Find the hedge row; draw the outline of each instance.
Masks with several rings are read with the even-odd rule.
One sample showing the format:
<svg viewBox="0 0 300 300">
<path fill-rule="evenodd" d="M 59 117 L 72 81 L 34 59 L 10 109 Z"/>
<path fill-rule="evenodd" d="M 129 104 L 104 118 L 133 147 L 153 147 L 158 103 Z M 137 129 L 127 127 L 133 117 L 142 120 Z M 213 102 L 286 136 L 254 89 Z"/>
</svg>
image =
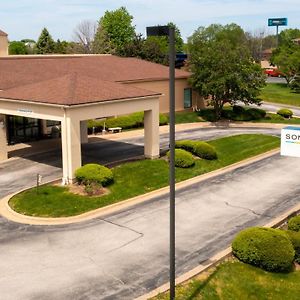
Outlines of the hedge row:
<svg viewBox="0 0 300 300">
<path fill-rule="evenodd" d="M 181 149 L 183 149 L 199 157 L 204 159 L 211 160 L 217 159 L 217 155 L 216 151 L 214 147 L 207 143 L 202 141 L 182 140 L 180 141 L 176 141 L 175 147 Z"/>
<path fill-rule="evenodd" d="M 258 120 L 264 118 L 266 115 L 266 111 L 262 109 L 250 107 L 234 105 L 234 106 L 230 107 L 226 107 L 222 110 L 221 114 L 221 118 L 226 119 L 237 121 L 245 121 Z M 201 109 L 198 113 L 199 116 L 208 121 L 213 122 L 217 121 L 216 115 L 214 110 L 212 109 Z"/>
<path fill-rule="evenodd" d="M 120 127 L 124 129 L 138 128 L 144 126 L 144 113 L 142 112 L 138 112 L 128 115 L 126 115 L 114 118 L 108 118 L 105 120 L 89 120 L 88 123 L 88 128 L 90 133 L 92 132 L 94 127 L 95 132 L 103 131 L 104 127 L 104 122 L 106 128 L 115 127 Z M 159 119 L 159 123 L 160 125 L 164 125 L 168 124 L 168 118 L 165 114 L 160 114 Z"/>
</svg>

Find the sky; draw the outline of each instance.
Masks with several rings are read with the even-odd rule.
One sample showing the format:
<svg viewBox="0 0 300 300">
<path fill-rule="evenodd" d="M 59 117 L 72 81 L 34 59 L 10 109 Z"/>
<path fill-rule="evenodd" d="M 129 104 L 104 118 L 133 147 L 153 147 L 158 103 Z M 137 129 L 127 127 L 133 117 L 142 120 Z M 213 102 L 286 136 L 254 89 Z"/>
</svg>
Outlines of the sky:
<svg viewBox="0 0 300 300">
<path fill-rule="evenodd" d="M 171 21 L 178 26 L 185 40 L 200 26 L 207 26 L 213 23 L 218 23 L 222 24 L 235 23 L 241 26 L 245 31 L 260 32 L 264 31 L 271 34 L 275 33 L 275 27 L 267 27 L 267 19 L 275 17 L 288 17 L 288 26 L 279 29 L 292 28 L 300 28 L 300 0 L 125 0 L 11 0 L 0 0 L 0 29 L 8 33 L 10 40 L 19 40 L 27 38 L 37 39 L 42 29 L 46 27 L 54 39 L 69 40 L 74 40 L 74 29 L 78 23 L 84 20 L 98 21 L 106 10 L 114 10 L 124 5 L 134 18 L 133 23 L 136 27 L 137 32 L 144 34 L 146 26 L 163 25 Z"/>
</svg>

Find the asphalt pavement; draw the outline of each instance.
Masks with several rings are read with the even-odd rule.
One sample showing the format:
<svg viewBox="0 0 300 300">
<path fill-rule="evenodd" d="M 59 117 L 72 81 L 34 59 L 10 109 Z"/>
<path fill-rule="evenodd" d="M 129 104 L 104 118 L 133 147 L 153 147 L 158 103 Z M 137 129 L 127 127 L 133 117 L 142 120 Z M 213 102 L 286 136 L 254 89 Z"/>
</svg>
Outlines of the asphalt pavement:
<svg viewBox="0 0 300 300">
<path fill-rule="evenodd" d="M 5 196 L 25 188 L 31 187 L 36 184 L 36 178 L 37 174 L 41 174 L 44 182 L 56 179 L 62 177 L 61 160 L 61 149 L 57 149 L 45 153 L 30 155 L 25 158 L 19 158 L 10 160 L 0 164 L 0 199 Z M 106 165 L 113 165 L 118 162 L 142 156 L 144 151 L 144 137 L 139 137 L 114 141 L 100 139 L 99 142 L 90 143 L 82 146 L 82 157 L 83 163 L 100 163 Z M 279 136 L 281 130 L 275 129 L 251 128 L 200 128 L 196 129 L 181 131 L 176 133 L 176 139 L 191 139 L 210 140 L 225 136 L 247 133 L 252 133 L 273 134 Z M 168 149 L 169 141 L 168 134 L 162 134 L 160 137 L 160 146 L 162 153 Z"/>
<path fill-rule="evenodd" d="M 169 241 L 168 237 L 169 217 L 168 196 L 165 195 L 118 213 L 78 224 L 54 226 L 33 226 L 17 224 L 0 217 L 0 265 L 2 272 L 0 279 L 1 300 L 52 300 L 133 299 L 167 282 L 168 278 L 168 259 Z M 300 197 L 299 175 L 300 177 L 299 159 L 274 156 L 179 190 L 176 197 L 176 256 L 177 276 L 201 264 L 205 264 L 212 255 L 228 246 L 235 234 L 243 228 L 255 225 L 263 225 L 279 214 L 299 203 Z"/>
</svg>

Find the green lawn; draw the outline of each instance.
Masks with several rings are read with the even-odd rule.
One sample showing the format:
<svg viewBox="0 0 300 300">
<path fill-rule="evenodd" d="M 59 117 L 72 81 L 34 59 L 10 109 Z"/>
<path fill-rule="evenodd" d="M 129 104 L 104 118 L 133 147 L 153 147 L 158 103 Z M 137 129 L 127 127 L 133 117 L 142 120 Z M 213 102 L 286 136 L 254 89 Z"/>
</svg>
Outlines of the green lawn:
<svg viewBox="0 0 300 300">
<path fill-rule="evenodd" d="M 249 300 L 296 300 L 300 299 L 300 272 L 296 271 L 285 274 L 267 272 L 255 267 L 236 261 L 230 261 L 224 263 L 219 266 L 205 279 L 197 278 L 191 280 L 186 284 L 181 285 L 176 288 L 176 300 L 182 300 Z M 169 299 L 168 293 L 153 298 L 153 300 L 165 300 Z"/>
<path fill-rule="evenodd" d="M 76 215 L 139 195 L 149 192 L 168 185 L 168 164 L 166 160 L 162 159 L 155 160 L 145 160 L 123 164 L 114 168 L 113 169 L 115 183 L 110 186 L 110 194 L 100 197 L 86 197 L 69 193 L 67 187 L 51 186 L 48 185 L 40 187 L 38 195 L 35 188 L 17 195 L 10 200 L 9 205 L 16 211 L 20 213 L 33 216 L 52 217 L 59 217 Z M 187 169 L 176 168 L 176 180 L 177 182 L 218 169 L 242 160 L 262 153 L 275 148 L 279 147 L 280 139 L 276 137 L 256 134 L 246 134 L 218 139 L 208 142 L 216 148 L 218 155 L 218 159 L 213 161 L 203 160 L 196 160 L 195 166 Z"/>
<path fill-rule="evenodd" d="M 300 94 L 299 94 L 292 92 L 290 88 L 288 88 L 286 84 L 278 83 L 268 83 L 266 87 L 262 90 L 261 95 L 262 100 L 268 102 L 279 103 L 283 104 L 296 106 L 300 106 Z"/>
</svg>

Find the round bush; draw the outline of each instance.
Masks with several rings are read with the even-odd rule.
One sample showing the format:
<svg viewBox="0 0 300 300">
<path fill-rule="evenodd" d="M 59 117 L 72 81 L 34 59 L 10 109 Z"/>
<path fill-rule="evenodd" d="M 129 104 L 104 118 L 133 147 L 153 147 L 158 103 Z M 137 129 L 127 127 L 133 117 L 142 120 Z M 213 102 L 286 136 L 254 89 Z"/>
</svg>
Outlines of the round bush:
<svg viewBox="0 0 300 300">
<path fill-rule="evenodd" d="M 288 230 L 286 232 L 294 248 L 295 252 L 295 261 L 298 263 L 300 263 L 300 232 L 297 232 Z"/>
<path fill-rule="evenodd" d="M 217 158 L 217 154 L 215 148 L 209 144 L 205 142 L 201 141 L 183 140 L 179 141 L 176 141 L 175 147 L 183 149 L 190 152 L 195 155 L 201 158 L 209 160 L 212 160 Z"/>
<path fill-rule="evenodd" d="M 237 235 L 232 243 L 233 254 L 240 260 L 246 263 L 259 267 L 268 271 L 279 272 L 285 272 L 291 270 L 295 254 L 293 246 L 286 234 L 282 231 L 277 229 L 258 227 L 252 227 L 254 228 L 249 228 L 242 231 Z"/>
<path fill-rule="evenodd" d="M 300 230 L 300 215 L 293 217 L 289 219 L 288 224 L 288 229 L 290 230 L 299 232 Z"/>
<path fill-rule="evenodd" d="M 89 184 L 93 183 L 97 183 L 103 185 L 101 186 L 106 186 L 112 183 L 113 181 L 113 174 L 111 170 L 101 165 L 97 164 L 87 164 L 82 167 L 76 170 L 75 175 L 76 178 L 79 184 L 89 185 Z"/>
<path fill-rule="evenodd" d="M 205 142 L 200 141 L 196 141 L 198 142 L 195 142 L 192 153 L 197 156 L 204 159 L 211 160 L 217 159 L 217 155 L 216 151 L 214 147 Z"/>
<path fill-rule="evenodd" d="M 262 109 L 256 108 L 250 108 L 247 110 L 247 114 L 249 114 L 252 120 L 258 120 L 265 117 L 266 115 L 266 111 Z"/>
<path fill-rule="evenodd" d="M 194 165 L 196 163 L 192 154 L 182 149 L 175 149 L 175 166 L 177 167 L 184 168 L 188 168 Z M 167 154 L 168 158 L 170 156 L 170 152 L 168 152 Z"/>
<path fill-rule="evenodd" d="M 277 114 L 285 118 L 289 118 L 292 117 L 293 113 L 292 110 L 288 109 L 279 109 L 277 112 Z"/>
<path fill-rule="evenodd" d="M 245 108 L 242 106 L 234 105 L 232 108 L 233 112 L 236 114 L 243 114 L 245 112 Z"/>
</svg>

